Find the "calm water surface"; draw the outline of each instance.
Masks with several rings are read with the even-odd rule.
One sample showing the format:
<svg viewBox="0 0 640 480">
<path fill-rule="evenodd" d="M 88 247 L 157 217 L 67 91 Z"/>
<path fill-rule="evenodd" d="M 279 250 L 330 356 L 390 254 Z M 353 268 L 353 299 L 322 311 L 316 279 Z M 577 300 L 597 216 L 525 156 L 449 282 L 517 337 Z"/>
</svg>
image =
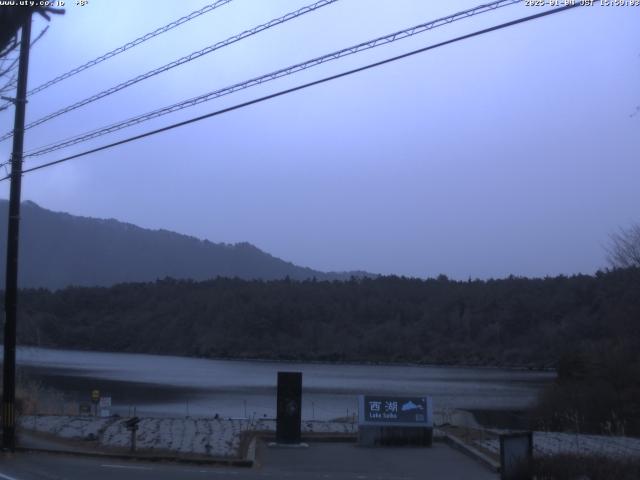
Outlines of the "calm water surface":
<svg viewBox="0 0 640 480">
<path fill-rule="evenodd" d="M 320 364 L 198 359 L 185 357 L 59 350 L 27 347 L 18 347 L 18 365 L 30 377 L 61 390 L 74 400 L 88 400 L 91 389 L 99 389 L 103 395 L 111 395 L 114 413 L 127 414 L 135 407 L 138 415 L 207 416 L 218 414 L 224 417 L 263 416 L 274 417 L 277 371 L 303 371 L 303 419 L 329 419 L 354 414 L 359 394 L 432 395 L 436 411 L 451 408 L 519 410 L 531 404 L 542 387 L 554 379 L 554 373 L 499 369 L 428 366 L 385 366 Z"/>
</svg>

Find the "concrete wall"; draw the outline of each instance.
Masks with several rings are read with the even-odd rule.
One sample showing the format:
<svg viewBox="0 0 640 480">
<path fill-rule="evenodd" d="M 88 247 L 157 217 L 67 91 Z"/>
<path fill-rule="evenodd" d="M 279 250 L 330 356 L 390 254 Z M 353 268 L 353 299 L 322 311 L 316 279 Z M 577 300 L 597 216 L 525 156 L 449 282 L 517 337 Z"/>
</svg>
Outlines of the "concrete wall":
<svg viewBox="0 0 640 480">
<path fill-rule="evenodd" d="M 363 446 L 394 445 L 408 445 L 431 446 L 433 438 L 433 429 L 426 427 L 405 427 L 383 426 L 364 426 L 360 425 L 358 431 L 358 444 Z"/>
</svg>

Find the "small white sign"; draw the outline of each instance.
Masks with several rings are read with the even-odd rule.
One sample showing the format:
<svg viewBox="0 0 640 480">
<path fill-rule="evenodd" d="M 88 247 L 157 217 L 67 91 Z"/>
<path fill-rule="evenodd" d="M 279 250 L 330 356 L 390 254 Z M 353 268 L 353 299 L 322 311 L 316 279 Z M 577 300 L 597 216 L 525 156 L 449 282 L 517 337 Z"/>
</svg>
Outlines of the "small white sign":
<svg viewBox="0 0 640 480">
<path fill-rule="evenodd" d="M 101 397 L 99 401 L 99 407 L 102 408 L 110 408 L 111 406 L 111 397 Z"/>
</svg>

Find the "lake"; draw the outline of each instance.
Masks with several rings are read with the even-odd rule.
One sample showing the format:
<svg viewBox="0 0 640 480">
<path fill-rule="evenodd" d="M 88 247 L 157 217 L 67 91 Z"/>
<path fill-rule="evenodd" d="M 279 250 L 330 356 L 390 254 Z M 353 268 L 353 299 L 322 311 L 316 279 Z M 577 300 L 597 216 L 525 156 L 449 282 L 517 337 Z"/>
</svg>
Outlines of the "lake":
<svg viewBox="0 0 640 480">
<path fill-rule="evenodd" d="M 357 394 L 432 395 L 436 412 L 456 408 L 478 410 L 522 410 L 533 402 L 541 388 L 556 378 L 554 373 L 491 368 L 447 367 L 442 366 L 358 365 L 258 361 L 218 360 L 170 356 L 61 350 L 27 347 L 18 347 L 17 358 L 19 369 L 29 378 L 61 390 L 73 401 L 89 401 L 91 390 L 98 389 L 103 396 L 112 396 L 113 413 L 128 415 L 135 409 L 138 415 L 172 416 L 212 416 L 216 414 L 226 417 L 266 416 L 275 417 L 277 371 L 299 371 L 303 373 L 303 418 L 324 420 L 353 415 L 357 407 Z"/>
</svg>

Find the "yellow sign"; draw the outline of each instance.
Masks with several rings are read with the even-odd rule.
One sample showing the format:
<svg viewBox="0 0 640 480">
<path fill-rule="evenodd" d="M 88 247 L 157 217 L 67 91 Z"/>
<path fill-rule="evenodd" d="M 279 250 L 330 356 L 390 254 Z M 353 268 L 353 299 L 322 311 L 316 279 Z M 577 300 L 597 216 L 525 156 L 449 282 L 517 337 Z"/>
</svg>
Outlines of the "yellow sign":
<svg viewBox="0 0 640 480">
<path fill-rule="evenodd" d="M 98 390 L 93 390 L 91 396 L 93 401 L 96 402 L 100 399 L 100 391 Z"/>
</svg>

